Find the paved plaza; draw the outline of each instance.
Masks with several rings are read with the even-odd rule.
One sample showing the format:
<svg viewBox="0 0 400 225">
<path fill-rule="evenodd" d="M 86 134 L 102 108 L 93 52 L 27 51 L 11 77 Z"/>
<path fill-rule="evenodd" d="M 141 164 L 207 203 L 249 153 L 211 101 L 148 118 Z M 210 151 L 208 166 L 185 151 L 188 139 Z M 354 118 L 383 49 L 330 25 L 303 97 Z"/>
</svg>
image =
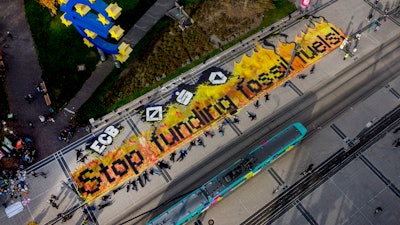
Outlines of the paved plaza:
<svg viewBox="0 0 400 225">
<path fill-rule="evenodd" d="M 400 149 L 392 146 L 393 142 L 400 137 L 400 132 L 394 134 L 392 129 L 387 135 L 368 149 L 326 182 L 300 201 L 296 202 L 287 212 L 271 224 L 278 225 L 320 224 L 373 225 L 381 224 L 390 225 L 398 224 L 400 213 L 399 205 L 400 201 L 399 193 L 392 190 L 381 179 L 386 179 L 396 187 L 400 185 L 399 172 Z M 214 220 L 216 224 L 239 224 L 252 215 L 264 205 L 283 192 L 284 185 L 280 185 L 279 180 L 290 186 L 302 177 L 301 173 L 311 164 L 318 165 L 331 155 L 338 151 L 346 145 L 343 139 L 332 127 L 333 124 L 348 137 L 353 138 L 363 129 L 369 121 L 380 118 L 399 104 L 400 99 L 389 90 L 393 87 L 398 93 L 400 89 L 400 78 L 398 78 L 376 92 L 367 99 L 350 108 L 344 113 L 312 135 L 306 138 L 294 151 L 277 161 L 246 184 L 238 189 L 223 201 L 205 213 L 203 221 Z M 374 214 L 376 207 L 382 207 L 383 211 L 381 214 Z M 272 176 L 275 172 L 278 176 Z M 381 99 L 385 99 L 384 103 Z"/>
<path fill-rule="evenodd" d="M 316 103 L 327 94 L 316 90 L 334 82 L 341 83 L 352 82 L 337 74 L 356 73 L 358 68 L 348 69 L 359 60 L 376 62 L 383 44 L 398 40 L 400 33 L 399 26 L 391 20 L 387 20 L 378 32 L 363 30 L 358 50 L 353 57 L 343 62 L 343 52 L 338 49 L 321 59 L 316 65 L 315 73 L 311 75 L 308 68 L 303 72 L 309 74 L 306 79 L 293 79 L 291 87 L 279 87 L 270 93 L 270 101 L 260 98 L 260 106 L 257 110 L 252 103 L 239 112 L 240 123 L 236 125 L 237 129 L 227 128 L 223 137 L 216 132 L 217 127 L 212 128 L 216 134 L 214 138 L 204 138 L 206 147 L 194 146 L 184 160 L 177 162 L 170 161 L 168 157 L 164 160 L 171 164 L 171 169 L 154 168 L 160 171 L 159 175 L 155 174 L 150 176 L 150 181 L 142 186 L 137 182 L 138 190 L 128 190 L 126 186 L 114 194 L 110 193 L 112 205 L 99 210 L 99 204 L 105 203 L 100 198 L 92 204 L 96 209 L 85 206 L 75 211 L 72 218 L 63 224 L 80 224 L 84 217 L 84 208 L 94 218 L 94 224 L 118 224 L 151 208 L 168 199 L 171 189 L 180 189 L 169 185 L 187 175 L 186 171 L 206 164 L 207 160 L 233 140 L 259 123 L 267 120 L 271 121 L 266 129 L 270 129 L 294 116 L 301 106 L 294 107 L 293 112 L 283 113 L 286 107 L 303 98 L 314 102 L 314 113 L 322 108 L 323 102 Z M 400 136 L 391 132 L 326 182 L 303 199 L 273 223 L 276 224 L 396 224 L 399 213 L 399 196 L 390 189 L 382 181 L 382 175 L 398 187 L 400 180 L 397 172 L 400 149 L 392 149 L 392 141 Z M 366 125 L 369 121 L 379 119 L 389 111 L 399 105 L 400 78 L 397 78 L 360 100 L 322 127 L 311 127 L 311 133 L 301 145 L 244 185 L 219 204 L 207 211 L 201 218 L 205 225 L 211 218 L 218 225 L 239 224 L 280 193 L 281 189 L 276 193 L 272 193 L 279 185 L 275 174 L 289 186 L 301 178 L 301 173 L 310 163 L 318 165 L 345 145 L 342 134 L 351 138 L 356 136 Z M 28 171 L 45 172 L 47 177 L 29 175 L 27 180 L 30 190 L 29 194 L 30 202 L 22 212 L 10 218 L 1 209 L 0 216 L 3 224 L 27 224 L 30 220 L 42 224 L 57 222 L 57 214 L 81 205 L 76 193 L 67 186 L 72 180 L 70 174 L 83 163 L 77 160 L 76 149 L 85 149 L 110 125 L 119 125 L 124 127 L 105 151 L 109 151 L 120 146 L 129 137 L 152 128 L 132 111 L 140 105 L 139 101 L 168 100 L 163 97 L 163 92 L 157 89 L 137 100 L 93 122 L 94 126 L 92 132 L 32 166 Z M 347 34 L 352 34 L 369 25 L 366 19 L 371 7 L 368 1 L 359 0 L 345 1 L 332 1 L 322 0 L 318 4 L 333 3 L 316 13 L 342 29 Z M 291 40 L 304 29 L 307 19 L 283 31 Z M 182 75 L 193 83 L 200 73 L 208 64 L 204 64 Z M 255 45 L 252 39 L 263 32 L 249 38 L 242 46 L 231 47 L 251 55 L 253 50 L 246 47 Z M 221 59 L 230 57 L 238 62 L 241 57 L 231 57 L 235 54 L 229 50 L 216 57 L 215 64 Z M 58 209 L 54 208 L 47 202 L 52 194 L 57 196 Z M 251 121 L 245 111 L 255 112 L 258 116 L 256 121 Z M 230 71 L 233 67 L 233 61 L 218 66 Z M 385 63 L 375 65 L 374 71 L 385 70 Z M 374 214 L 375 207 L 382 207 L 383 213 Z M 97 156 L 89 153 L 86 162 Z M 380 4 L 392 4 L 394 1 L 380 1 Z M 145 217 L 138 224 L 142 224 L 150 218 Z M 271 43 L 276 43 L 278 38 L 271 38 Z"/>
</svg>

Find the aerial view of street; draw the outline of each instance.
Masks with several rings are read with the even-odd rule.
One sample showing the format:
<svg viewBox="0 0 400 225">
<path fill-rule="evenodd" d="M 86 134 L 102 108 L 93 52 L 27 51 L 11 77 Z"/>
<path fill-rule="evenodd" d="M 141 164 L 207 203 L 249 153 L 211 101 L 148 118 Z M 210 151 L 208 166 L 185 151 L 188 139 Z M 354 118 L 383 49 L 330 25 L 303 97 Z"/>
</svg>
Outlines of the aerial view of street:
<svg viewBox="0 0 400 225">
<path fill-rule="evenodd" d="M 0 220 L 3 225 L 73 224 L 84 225 L 262 225 L 266 224 L 281 225 L 400 225 L 400 95 L 400 0 L 95 0 L 0 0 L 0 141 Z"/>
</svg>

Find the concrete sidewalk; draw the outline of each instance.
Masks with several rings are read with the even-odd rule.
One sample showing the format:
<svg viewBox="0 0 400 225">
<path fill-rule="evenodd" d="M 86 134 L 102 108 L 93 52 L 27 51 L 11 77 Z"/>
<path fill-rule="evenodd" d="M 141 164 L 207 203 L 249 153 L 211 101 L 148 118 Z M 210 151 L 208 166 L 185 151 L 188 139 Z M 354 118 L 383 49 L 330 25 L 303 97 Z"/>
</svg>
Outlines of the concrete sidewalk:
<svg viewBox="0 0 400 225">
<path fill-rule="evenodd" d="M 66 210 L 80 203 L 75 193 L 63 185 L 62 181 L 67 182 L 70 177 L 70 172 L 75 170 L 79 166 L 74 149 L 84 147 L 92 135 L 86 135 L 85 137 L 58 151 L 33 166 L 29 170 L 48 172 L 47 178 L 30 176 L 27 180 L 30 187 L 29 197 L 31 201 L 24 211 L 8 220 L 3 211 L 0 212 L 0 219 L 6 224 L 25 224 L 29 221 L 35 221 L 43 224 L 57 217 L 57 214 Z M 114 204 L 101 210 L 97 209 L 91 212 L 98 224 L 114 224 L 122 218 L 131 215 L 131 210 L 146 203 L 149 199 L 162 201 L 166 197 L 157 194 L 167 189 L 171 181 L 184 176 L 186 170 L 199 163 L 204 163 L 207 158 L 238 135 L 231 129 L 226 129 L 225 136 L 221 137 L 217 132 L 215 138 L 205 138 L 206 148 L 196 146 L 182 162 L 173 163 L 171 170 L 163 170 L 161 176 L 154 175 L 150 177 L 151 181 L 143 188 L 139 187 L 138 191 L 131 190 L 127 193 L 125 188 L 112 196 Z M 368 23 L 365 19 L 371 7 L 362 0 L 350 1 L 341 0 L 334 3 L 319 13 L 329 21 L 348 32 L 355 31 Z M 336 50 L 324 58 L 318 63 L 315 75 L 309 77 L 303 81 L 293 81 L 304 93 L 319 86 L 333 78 L 337 72 L 345 69 L 350 66 L 355 59 L 342 61 L 342 52 Z M 287 88 L 278 88 L 271 93 L 271 100 L 265 103 L 263 99 L 259 101 L 263 104 L 259 109 L 255 109 L 251 104 L 240 112 L 241 121 L 238 127 L 243 132 L 252 127 L 256 121 L 250 121 L 246 114 L 246 110 L 257 112 L 258 117 L 257 122 L 274 114 L 299 96 L 297 92 Z M 386 21 L 379 32 L 364 33 L 356 57 L 363 57 L 383 43 L 397 36 L 400 32 L 397 25 L 390 21 Z M 99 129 L 93 133 L 93 137 L 100 133 L 100 129 L 106 125 L 105 118 L 109 118 L 108 125 L 120 119 L 125 128 L 119 136 L 114 140 L 113 145 L 109 149 L 119 146 L 126 138 L 134 134 L 134 130 L 130 128 L 130 122 L 133 122 L 139 131 L 148 129 L 148 125 L 144 124 L 136 115 L 126 114 L 119 115 L 114 112 L 97 121 Z M 78 210 L 66 224 L 79 224 L 83 218 L 83 210 Z M 51 194 L 59 196 L 59 209 L 52 208 L 47 202 Z M 303 30 L 303 23 L 284 31 L 291 37 Z M 126 111 L 125 108 L 134 109 L 130 106 L 117 111 Z M 134 215 L 146 209 L 138 209 Z M 357 15 L 350 14 L 355 8 Z M 102 200 L 97 200 L 94 205 L 100 204 Z M 223 67 L 230 68 L 229 63 Z M 328 1 L 319 1 L 323 3 Z"/>
<path fill-rule="evenodd" d="M 1 17 L 0 30 L 0 41 L 2 49 L 6 54 L 5 59 L 8 70 L 6 74 L 6 81 L 7 91 L 11 112 L 16 116 L 17 121 L 12 123 L 18 130 L 17 134 L 22 136 L 27 135 L 33 139 L 36 144 L 38 152 L 37 160 L 40 160 L 66 146 L 68 144 L 58 140 L 59 132 L 69 126 L 71 120 L 76 112 L 91 96 L 97 88 L 111 72 L 114 67 L 114 63 L 111 57 L 107 60 L 103 62 L 99 62 L 91 76 L 83 85 L 77 94 L 70 101 L 65 108 L 60 109 L 54 117 L 56 122 L 42 125 L 37 116 L 49 113 L 49 107 L 46 106 L 43 96 L 39 93 L 37 93 L 35 88 L 38 83 L 42 81 L 40 68 L 31 33 L 25 17 L 24 0 L 4 0 L 0 2 L 0 13 Z M 158 0 L 137 23 L 146 26 L 135 26 L 128 30 L 123 40 L 135 46 L 145 34 L 164 14 L 169 9 L 174 5 L 174 0 Z M 87 134 L 84 128 L 78 127 L 74 135 L 73 140 L 77 140 Z M 35 100 L 29 105 L 23 97 L 29 94 L 34 94 Z M 8 38 L 6 34 L 9 30 L 14 38 Z M 29 121 L 33 123 L 34 129 L 28 126 Z"/>
</svg>

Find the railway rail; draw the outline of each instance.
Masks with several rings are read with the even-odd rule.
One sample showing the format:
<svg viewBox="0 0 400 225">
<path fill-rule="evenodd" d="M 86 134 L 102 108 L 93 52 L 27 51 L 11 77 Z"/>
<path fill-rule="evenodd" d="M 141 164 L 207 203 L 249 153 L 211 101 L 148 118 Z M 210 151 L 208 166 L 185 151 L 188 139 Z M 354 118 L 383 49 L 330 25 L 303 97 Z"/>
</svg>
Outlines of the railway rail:
<svg viewBox="0 0 400 225">
<path fill-rule="evenodd" d="M 342 148 L 322 163 L 308 174 L 287 189 L 274 199 L 265 205 L 241 224 L 242 225 L 253 225 L 270 224 L 286 212 L 292 207 L 297 205 L 302 199 L 322 184 L 357 157 L 360 157 L 362 153 L 385 135 L 390 130 L 396 125 L 400 123 L 400 106 L 397 107 L 388 113 L 367 130 L 357 139 L 352 140 L 349 144 L 349 148 Z M 390 188 L 395 194 L 400 193 L 398 189 L 392 184 L 390 184 Z"/>
</svg>

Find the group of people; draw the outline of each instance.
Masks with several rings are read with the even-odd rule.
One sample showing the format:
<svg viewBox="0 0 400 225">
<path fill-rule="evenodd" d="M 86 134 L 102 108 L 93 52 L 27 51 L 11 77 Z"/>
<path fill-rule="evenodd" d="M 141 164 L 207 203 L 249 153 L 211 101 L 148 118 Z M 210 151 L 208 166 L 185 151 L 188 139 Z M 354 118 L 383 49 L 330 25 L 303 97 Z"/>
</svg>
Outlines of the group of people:
<svg viewBox="0 0 400 225">
<path fill-rule="evenodd" d="M 36 156 L 36 149 L 34 146 L 32 139 L 31 139 L 27 137 L 16 137 L 14 141 L 15 145 L 11 149 L 7 147 L 2 148 L 0 151 L 0 159 L 4 157 L 11 158 L 20 162 L 20 166 L 24 167 L 25 166 L 30 165 L 33 163 Z"/>
<path fill-rule="evenodd" d="M 3 201 L 2 204 L 4 208 L 5 208 L 17 201 L 21 201 L 24 205 L 28 204 L 30 200 L 28 197 L 29 189 L 28 185 L 25 180 L 26 180 L 27 175 L 26 171 L 22 170 L 13 171 L 11 170 L 3 170 L 0 176 L 0 196 Z"/>
<path fill-rule="evenodd" d="M 58 135 L 58 140 L 61 141 L 69 142 L 71 138 L 72 138 L 75 131 L 75 129 L 71 127 L 68 127 L 66 128 L 61 131 L 59 137 Z"/>
</svg>

